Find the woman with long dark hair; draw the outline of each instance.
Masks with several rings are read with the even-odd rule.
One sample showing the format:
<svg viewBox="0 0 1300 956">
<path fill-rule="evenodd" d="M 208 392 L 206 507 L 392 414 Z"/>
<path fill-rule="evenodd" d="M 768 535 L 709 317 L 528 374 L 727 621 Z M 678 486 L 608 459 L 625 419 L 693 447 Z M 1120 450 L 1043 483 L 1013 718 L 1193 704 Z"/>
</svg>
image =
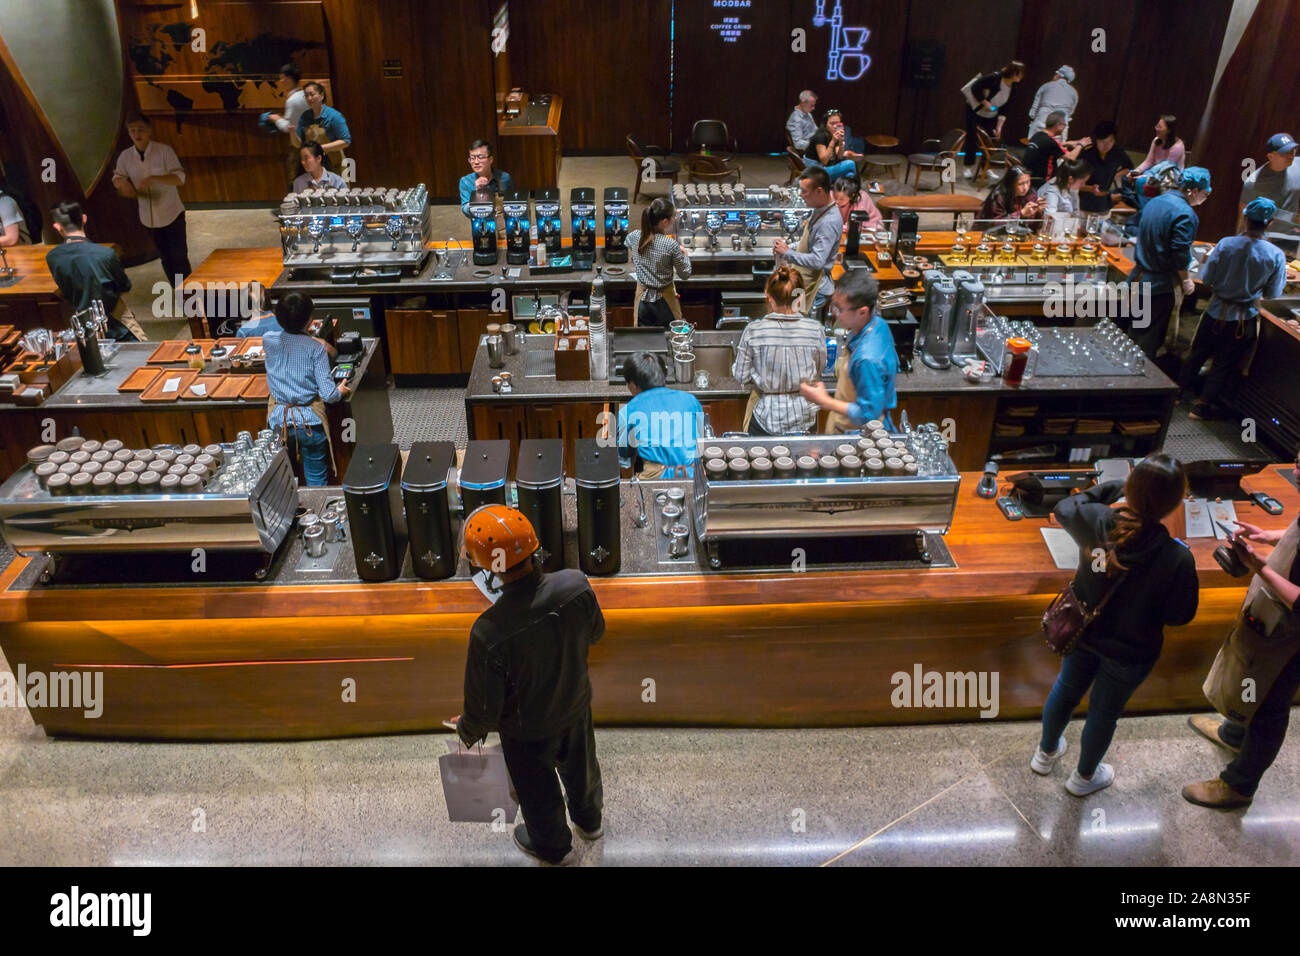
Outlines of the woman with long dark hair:
<svg viewBox="0 0 1300 956">
<path fill-rule="evenodd" d="M 1043 202 L 1043 216 L 1056 215 L 1078 215 L 1080 210 L 1079 191 L 1092 172 L 1090 165 L 1082 160 L 1070 160 L 1066 159 L 1057 165 L 1051 179 L 1038 189 L 1037 196 Z"/>
<path fill-rule="evenodd" d="M 1048 775 L 1067 748 L 1063 733 L 1073 711 L 1091 689 L 1077 766 L 1065 786 L 1070 794 L 1081 797 L 1108 787 L 1115 777 L 1112 766 L 1101 762 L 1112 740 L 1118 719 L 1131 696 L 1147 677 L 1161 653 L 1164 627 L 1186 624 L 1195 616 L 1198 603 L 1198 582 L 1194 559 L 1187 547 L 1173 538 L 1161 521 L 1181 506 L 1186 489 L 1186 476 L 1180 461 L 1160 452 L 1139 461 L 1126 482 L 1108 481 L 1069 497 L 1056 506 L 1053 515 L 1080 547 L 1080 566 L 1071 587 L 1087 609 L 1096 608 L 1114 588 L 1104 608 L 1062 662 L 1060 673 L 1044 705 L 1041 742 L 1030 764 L 1035 773 Z M 1111 507 L 1123 495 L 1125 504 Z"/>
<path fill-rule="evenodd" d="M 992 223 L 1023 219 L 1036 219 L 1041 215 L 1043 204 L 1032 188 L 1032 178 L 1028 169 L 1018 165 L 1011 165 L 1001 179 L 992 186 L 979 212 L 979 219 Z"/>
<path fill-rule="evenodd" d="M 630 231 L 627 239 L 637 283 L 633 314 L 637 325 L 665 327 L 674 319 L 681 319 L 681 308 L 675 287 L 674 274 L 684 279 L 691 275 L 691 263 L 681 246 L 670 234 L 678 214 L 671 200 L 659 196 L 642 211 L 641 228 Z"/>
<path fill-rule="evenodd" d="M 979 146 L 976 128 L 981 128 L 994 140 L 1000 140 L 1006 116 L 1001 108 L 1006 104 L 1014 85 L 1023 79 L 1026 67 L 1023 62 L 1013 60 L 996 72 L 974 76 L 960 89 L 966 105 L 965 138 L 963 154 L 965 179 L 972 177 Z"/>
<path fill-rule="evenodd" d="M 1165 160 L 1173 161 L 1180 169 L 1185 167 L 1185 144 L 1178 135 L 1176 117 L 1172 114 L 1162 114 L 1155 126 L 1156 137 L 1152 140 L 1147 156 L 1141 164 L 1129 173 L 1130 178 L 1136 177 L 1154 165 Z"/>
<path fill-rule="evenodd" d="M 300 193 L 308 189 L 347 189 L 347 183 L 342 177 L 330 170 L 328 160 L 320 144 L 316 142 L 307 142 L 301 146 L 299 152 L 301 164 L 304 171 L 293 180 L 293 192 Z"/>
</svg>

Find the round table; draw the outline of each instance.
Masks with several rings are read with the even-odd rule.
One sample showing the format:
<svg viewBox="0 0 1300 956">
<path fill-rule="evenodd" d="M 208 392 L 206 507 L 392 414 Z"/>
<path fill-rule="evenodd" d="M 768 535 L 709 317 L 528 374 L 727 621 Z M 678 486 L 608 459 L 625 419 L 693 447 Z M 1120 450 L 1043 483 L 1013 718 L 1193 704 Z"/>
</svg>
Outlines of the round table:
<svg viewBox="0 0 1300 956">
<path fill-rule="evenodd" d="M 884 150 L 896 148 L 899 144 L 900 140 L 894 136 L 883 134 L 876 134 L 865 137 L 866 143 L 878 149 Z"/>
<path fill-rule="evenodd" d="M 897 167 L 905 165 L 907 161 L 906 157 L 894 154 L 870 154 L 865 159 L 864 177 L 872 178 L 874 168 L 882 171 L 879 175 L 887 179 L 898 178 L 896 173 Z"/>
</svg>

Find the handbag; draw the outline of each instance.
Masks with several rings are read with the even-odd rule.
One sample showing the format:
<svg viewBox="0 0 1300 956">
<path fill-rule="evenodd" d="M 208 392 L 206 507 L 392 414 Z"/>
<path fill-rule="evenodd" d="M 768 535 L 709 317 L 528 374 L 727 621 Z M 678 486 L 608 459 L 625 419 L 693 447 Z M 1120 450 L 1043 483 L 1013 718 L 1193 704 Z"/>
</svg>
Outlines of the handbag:
<svg viewBox="0 0 1300 956">
<path fill-rule="evenodd" d="M 453 822 L 514 822 L 520 804 L 506 765 L 504 754 L 499 744 L 479 746 L 467 751 L 454 736 L 448 742 L 449 752 L 438 757 L 439 769 L 449 820 Z"/>
<path fill-rule="evenodd" d="M 1101 613 L 1128 573 L 1124 571 L 1111 582 L 1110 586 L 1095 608 L 1089 610 L 1073 591 L 1073 582 L 1068 583 L 1042 615 L 1041 628 L 1047 645 L 1054 653 L 1063 656 L 1071 652 L 1088 628 Z"/>
</svg>

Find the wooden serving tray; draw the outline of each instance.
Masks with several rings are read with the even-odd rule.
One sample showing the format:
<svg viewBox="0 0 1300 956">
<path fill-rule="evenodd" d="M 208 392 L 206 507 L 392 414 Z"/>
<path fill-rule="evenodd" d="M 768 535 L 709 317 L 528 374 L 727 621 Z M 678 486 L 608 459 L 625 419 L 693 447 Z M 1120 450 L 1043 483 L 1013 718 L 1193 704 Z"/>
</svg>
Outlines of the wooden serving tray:
<svg viewBox="0 0 1300 956">
<path fill-rule="evenodd" d="M 250 348 L 255 347 L 261 349 L 263 346 L 263 340 L 261 336 L 252 336 L 237 340 L 242 343 L 238 349 L 234 354 L 244 355 Z"/>
<path fill-rule="evenodd" d="M 237 354 L 241 345 L 246 340 L 236 337 L 224 337 L 216 340 L 216 346 L 228 348 L 231 355 Z"/>
<path fill-rule="evenodd" d="M 214 400 L 233 400 L 239 398 L 240 394 L 250 385 L 253 376 L 248 374 L 226 374 L 218 377 L 222 380 L 209 395 Z"/>
<path fill-rule="evenodd" d="M 252 380 L 239 396 L 242 400 L 255 401 L 264 401 L 270 397 L 269 384 L 265 375 L 252 375 Z"/>
<path fill-rule="evenodd" d="M 120 392 L 142 392 L 153 382 L 160 372 L 158 368 L 152 368 L 145 365 L 132 371 L 117 389 Z"/>
<path fill-rule="evenodd" d="M 189 384 L 199 375 L 196 371 L 188 369 L 180 370 L 171 369 L 161 371 L 157 378 L 139 395 L 141 402 L 176 402 Z M 180 378 L 179 384 L 175 390 L 163 393 L 163 386 L 172 378 Z"/>
<path fill-rule="evenodd" d="M 214 391 L 223 381 L 228 376 L 213 374 L 199 374 L 190 382 L 186 384 L 180 398 L 189 401 L 205 401 L 213 397 Z M 194 394 L 190 389 L 194 386 L 201 384 L 206 386 L 206 393 L 202 396 Z"/>
<path fill-rule="evenodd" d="M 185 361 L 185 349 L 191 344 L 199 345 L 205 358 L 210 357 L 211 350 L 218 343 L 214 338 L 213 339 L 167 340 L 161 343 L 147 361 L 147 364 L 171 364 Z"/>
</svg>

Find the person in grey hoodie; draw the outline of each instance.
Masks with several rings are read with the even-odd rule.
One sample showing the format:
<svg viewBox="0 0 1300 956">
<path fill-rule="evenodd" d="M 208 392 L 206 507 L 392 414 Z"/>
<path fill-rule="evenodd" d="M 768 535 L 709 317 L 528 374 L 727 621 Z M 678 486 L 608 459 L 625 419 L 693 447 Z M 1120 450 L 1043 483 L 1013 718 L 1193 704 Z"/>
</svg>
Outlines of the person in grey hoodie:
<svg viewBox="0 0 1300 956">
<path fill-rule="evenodd" d="M 1072 650 L 1062 658 L 1061 671 L 1044 705 L 1041 740 L 1030 766 L 1039 775 L 1048 775 L 1068 747 L 1063 732 L 1073 711 L 1091 689 L 1078 763 L 1065 788 L 1080 798 L 1109 786 L 1114 780 L 1113 766 L 1102 762 L 1126 704 L 1154 667 L 1162 648 L 1164 627 L 1187 624 L 1195 615 L 1198 604 L 1198 582 L 1194 558 L 1185 545 L 1171 537 L 1161 521 L 1181 505 L 1187 484 L 1182 464 L 1162 452 L 1141 460 L 1125 482 L 1106 482 L 1069 497 L 1057 505 L 1052 515 L 1080 547 L 1080 567 L 1072 584 L 1075 594 L 1088 609 L 1096 608 L 1112 587 L 1115 593 Z M 1126 502 L 1118 508 L 1110 507 L 1123 496 Z"/>
</svg>

